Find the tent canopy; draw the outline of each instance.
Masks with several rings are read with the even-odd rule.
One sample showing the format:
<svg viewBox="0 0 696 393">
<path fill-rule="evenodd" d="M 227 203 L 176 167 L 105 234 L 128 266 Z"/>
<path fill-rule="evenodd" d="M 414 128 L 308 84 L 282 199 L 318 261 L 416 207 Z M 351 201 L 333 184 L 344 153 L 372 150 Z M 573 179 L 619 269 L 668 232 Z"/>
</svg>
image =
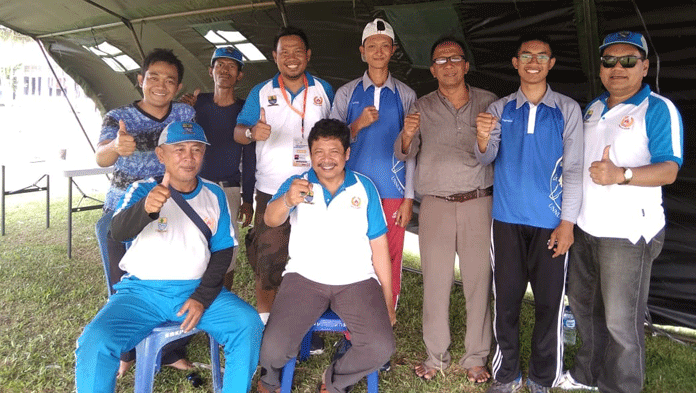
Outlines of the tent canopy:
<svg viewBox="0 0 696 393">
<path fill-rule="evenodd" d="M 244 78 L 238 85 L 239 94 L 244 97 L 253 85 L 272 76 L 277 71 L 271 55 L 274 34 L 286 23 L 300 27 L 307 33 L 312 51 L 310 70 L 336 88 L 365 72 L 358 50 L 362 30 L 366 23 L 380 15 L 395 27 L 399 48 L 390 65 L 393 75 L 414 88 L 419 96 L 434 90 L 437 86 L 428 69 L 430 45 L 442 34 L 452 34 L 464 40 L 471 70 L 466 79 L 470 84 L 490 90 L 502 97 L 518 87 L 518 77 L 510 64 L 520 32 L 532 30 L 547 34 L 554 42 L 555 66 L 548 78 L 555 90 L 570 96 L 583 105 L 603 90 L 598 77 L 600 40 L 607 33 L 622 30 L 642 31 L 649 40 L 651 68 L 646 81 L 680 108 L 685 124 L 685 163 L 675 184 L 665 188 L 668 223 L 664 252 L 655 264 L 651 288 L 651 313 L 660 321 L 696 328 L 696 211 L 693 191 L 696 185 L 696 161 L 690 159 L 695 151 L 696 71 L 696 1 L 640 2 L 633 0 L 446 0 L 433 2 L 413 0 L 276 0 L 272 1 L 232 0 L 5 0 L 0 5 L 0 24 L 40 41 L 51 57 L 76 80 L 103 111 L 134 101 L 142 97 L 136 82 L 137 70 L 116 73 L 91 48 L 107 43 L 140 64 L 143 54 L 155 48 L 171 48 L 185 65 L 184 92 L 191 92 L 198 87 L 210 92 L 212 81 L 208 74 L 209 59 L 215 46 L 206 37 L 209 31 L 237 31 L 246 44 L 253 44 L 269 61 L 249 61 L 244 69 Z"/>
</svg>

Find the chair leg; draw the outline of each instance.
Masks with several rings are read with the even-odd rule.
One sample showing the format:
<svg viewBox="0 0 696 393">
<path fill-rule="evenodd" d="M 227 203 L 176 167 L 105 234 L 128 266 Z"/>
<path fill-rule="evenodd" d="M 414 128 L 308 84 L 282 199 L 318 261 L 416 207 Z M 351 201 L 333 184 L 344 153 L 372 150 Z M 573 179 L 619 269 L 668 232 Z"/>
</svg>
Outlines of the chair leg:
<svg viewBox="0 0 696 393">
<path fill-rule="evenodd" d="M 378 375 L 379 371 L 375 371 L 372 373 L 367 375 L 367 392 L 370 393 L 378 393 Z"/>
<path fill-rule="evenodd" d="M 302 362 L 306 361 L 309 358 L 310 354 L 311 343 L 312 335 L 314 332 L 314 328 L 311 328 L 304 337 L 301 344 L 299 360 Z"/>
<path fill-rule="evenodd" d="M 214 338 L 209 334 L 209 339 L 211 355 L 211 367 L 212 375 L 213 389 L 214 393 L 221 393 L 223 385 L 222 380 L 222 375 L 220 363 L 220 346 Z"/>
<path fill-rule="evenodd" d="M 154 377 L 157 371 L 158 365 L 158 352 L 161 352 L 161 348 L 154 348 L 154 340 L 147 338 L 138 344 L 136 351 L 137 362 L 136 366 L 135 375 L 134 393 L 150 393 L 153 391 L 154 381 Z"/>
<path fill-rule="evenodd" d="M 282 373 L 281 384 L 281 389 L 280 393 L 290 393 L 292 386 L 295 367 L 297 359 L 296 357 L 292 357 L 284 366 Z"/>
</svg>

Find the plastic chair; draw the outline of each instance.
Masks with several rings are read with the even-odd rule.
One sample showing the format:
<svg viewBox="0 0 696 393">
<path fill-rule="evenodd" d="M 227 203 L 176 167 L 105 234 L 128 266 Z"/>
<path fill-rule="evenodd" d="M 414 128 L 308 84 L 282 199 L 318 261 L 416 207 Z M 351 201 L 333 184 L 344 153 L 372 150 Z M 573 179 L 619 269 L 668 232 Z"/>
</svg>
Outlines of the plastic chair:
<svg viewBox="0 0 696 393">
<path fill-rule="evenodd" d="M 161 368 L 161 356 L 163 347 L 170 342 L 198 333 L 199 329 L 193 329 L 187 333 L 180 329 L 180 324 L 175 322 L 165 322 L 156 328 L 136 346 L 136 364 L 134 393 L 149 393 L 153 392 L 154 376 Z M 112 216 L 104 215 L 98 220 L 95 230 L 103 264 L 107 287 L 107 292 L 109 297 L 114 293 L 113 285 L 110 281 L 107 236 Z M 222 393 L 222 374 L 220 362 L 219 344 L 208 333 L 211 355 L 211 365 L 214 393 Z"/>
<path fill-rule="evenodd" d="M 312 332 L 348 332 L 347 328 L 343 321 L 330 309 L 327 310 L 310 329 L 304 337 L 301 345 L 299 357 L 300 361 L 308 359 L 311 343 Z M 281 393 L 290 393 L 291 391 L 296 361 L 298 357 L 292 357 L 285 365 L 283 369 L 281 383 Z M 366 375 L 367 383 L 367 393 L 378 393 L 378 370 Z"/>
</svg>

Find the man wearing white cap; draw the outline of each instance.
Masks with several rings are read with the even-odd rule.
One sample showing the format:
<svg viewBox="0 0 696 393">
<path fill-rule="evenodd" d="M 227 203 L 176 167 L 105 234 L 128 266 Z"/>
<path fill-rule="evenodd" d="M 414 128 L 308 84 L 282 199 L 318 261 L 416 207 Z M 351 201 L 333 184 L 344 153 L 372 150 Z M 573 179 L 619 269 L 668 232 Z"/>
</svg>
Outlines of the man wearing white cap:
<svg viewBox="0 0 696 393">
<path fill-rule="evenodd" d="M 575 358 L 575 364 L 558 386 L 565 389 L 598 389 L 603 392 L 640 392 L 643 386 L 645 367 L 644 323 L 652 263 L 663 247 L 665 222 L 661 186 L 673 183 L 683 160 L 683 126 L 679 112 L 671 101 L 651 91 L 650 87 L 642 82 L 649 68 L 647 42 L 640 33 L 625 31 L 607 35 L 600 47 L 601 58 L 600 77 L 607 91 L 590 103 L 584 112 L 584 154 L 583 199 L 574 235 L 575 243 L 570 250 L 568 296 L 583 343 Z"/>
<path fill-rule="evenodd" d="M 245 146 L 234 141 L 234 128 L 245 101 L 235 96 L 235 86 L 243 77 L 243 54 L 237 49 L 229 46 L 216 49 L 212 55 L 209 73 L 214 83 L 213 93 L 200 93 L 200 89 L 196 89 L 194 93 L 183 96 L 180 100 L 193 106 L 196 111 L 196 122 L 203 128 L 210 143 L 206 151 L 200 176 L 219 184 L 227 196 L 235 234 L 235 238 L 239 238 L 239 227 L 236 222 L 238 218 L 244 227 L 249 225 L 253 216 L 253 202 L 256 160 L 255 142 Z M 236 247 L 225 277 L 225 287 L 231 289 L 238 250 Z"/>
<path fill-rule="evenodd" d="M 83 332 L 77 342 L 76 357 L 76 388 L 79 393 L 114 391 L 120 353 L 134 347 L 155 327 L 167 321 L 181 322 L 181 329 L 188 331 L 196 327 L 206 331 L 225 347 L 226 363 L 223 392 L 245 392 L 249 390 L 252 376 L 256 369 L 263 326 L 255 310 L 245 302 L 222 287 L 224 275 L 237 242 L 234 237 L 225 195 L 220 187 L 197 176 L 201 166 L 207 142 L 202 128 L 195 123 L 175 122 L 167 126 L 162 132 L 155 150 L 159 160 L 166 168 L 162 178 L 137 181 L 129 186 L 114 215 L 111 228 L 114 239 L 119 241 L 132 240 L 132 244 L 118 266 L 128 274 L 115 286 L 116 292 Z"/>
</svg>

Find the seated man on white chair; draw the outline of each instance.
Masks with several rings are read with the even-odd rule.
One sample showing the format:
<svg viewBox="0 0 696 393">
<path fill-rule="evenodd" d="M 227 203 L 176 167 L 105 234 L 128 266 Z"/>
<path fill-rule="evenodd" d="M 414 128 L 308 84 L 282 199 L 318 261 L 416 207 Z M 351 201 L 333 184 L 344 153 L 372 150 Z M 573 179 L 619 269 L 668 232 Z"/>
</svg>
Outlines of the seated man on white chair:
<svg viewBox="0 0 696 393">
<path fill-rule="evenodd" d="M 78 392 L 114 392 L 120 354 L 133 348 L 157 326 L 168 321 L 181 322 L 181 329 L 187 332 L 194 328 L 204 330 L 225 347 L 226 367 L 223 383 L 223 393 L 250 391 L 251 378 L 256 369 L 263 326 L 255 310 L 240 298 L 223 288 L 223 279 L 236 244 L 225 194 L 219 186 L 198 177 L 207 143 L 203 129 L 195 123 L 177 122 L 168 125 L 161 134 L 156 152 L 158 158 L 165 166 L 165 175 L 160 181 L 153 178 L 136 182 L 129 186 L 114 215 L 111 230 L 115 240 L 134 240 L 118 266 L 127 273 L 115 287 L 116 292 L 85 329 L 77 342 L 76 357 L 76 386 Z M 171 196 L 176 192 L 180 193 L 193 210 L 211 230 L 212 236 L 209 241 L 202 231 Z"/>
<path fill-rule="evenodd" d="M 329 306 L 343 320 L 351 334 L 352 347 L 323 373 L 320 392 L 343 392 L 367 375 L 380 368 L 390 357 L 395 347 L 392 327 L 395 321 L 391 287 L 391 266 L 386 235 L 387 227 L 378 192 L 370 179 L 344 167 L 350 153 L 350 132 L 345 124 L 337 120 L 324 119 L 315 124 L 307 138 L 312 168 L 303 174 L 291 177 L 282 185 L 267 207 L 264 217 L 267 226 L 279 226 L 290 216 L 289 260 L 284 271 L 281 285 L 272 307 L 262 343 L 260 364 L 262 368 L 258 392 L 278 391 L 280 386 L 280 371 L 289 359 L 297 355 L 303 336 Z"/>
</svg>

